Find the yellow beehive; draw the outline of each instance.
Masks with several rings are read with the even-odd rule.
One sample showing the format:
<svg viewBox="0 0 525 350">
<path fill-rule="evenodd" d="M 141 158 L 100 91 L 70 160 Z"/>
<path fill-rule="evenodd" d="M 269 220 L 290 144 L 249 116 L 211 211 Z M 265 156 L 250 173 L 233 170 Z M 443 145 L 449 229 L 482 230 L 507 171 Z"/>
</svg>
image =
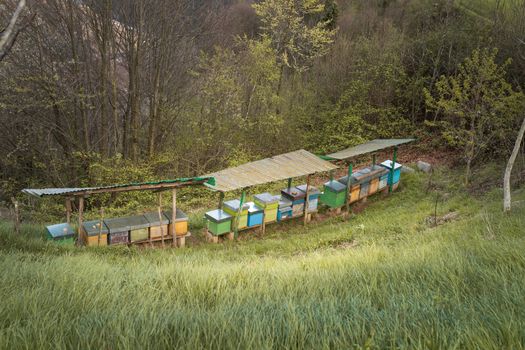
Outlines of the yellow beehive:
<svg viewBox="0 0 525 350">
<path fill-rule="evenodd" d="M 108 241 L 107 233 L 108 235 L 108 229 L 106 225 L 102 221 L 102 228 L 101 223 L 98 219 L 93 221 L 84 222 L 82 226 L 82 237 L 84 241 L 87 246 L 106 246 Z M 100 242 L 99 239 L 99 233 L 100 235 Z"/>
<path fill-rule="evenodd" d="M 379 177 L 375 178 L 370 181 L 369 194 L 370 195 L 371 195 L 377 192 L 379 184 Z"/>
<path fill-rule="evenodd" d="M 359 200 L 360 186 L 358 183 L 357 185 L 353 185 L 351 186 L 350 195 L 350 203 L 353 203 Z"/>
<path fill-rule="evenodd" d="M 169 219 L 170 223 L 168 227 L 168 231 L 169 235 L 171 235 L 172 225 L 174 225 L 175 232 L 177 236 L 183 236 L 187 234 L 188 232 L 188 218 L 186 214 L 181 210 L 177 207 L 176 214 L 176 218 L 175 222 L 172 222 L 172 211 L 170 210 L 164 212 L 164 213 L 168 219 Z"/>
</svg>

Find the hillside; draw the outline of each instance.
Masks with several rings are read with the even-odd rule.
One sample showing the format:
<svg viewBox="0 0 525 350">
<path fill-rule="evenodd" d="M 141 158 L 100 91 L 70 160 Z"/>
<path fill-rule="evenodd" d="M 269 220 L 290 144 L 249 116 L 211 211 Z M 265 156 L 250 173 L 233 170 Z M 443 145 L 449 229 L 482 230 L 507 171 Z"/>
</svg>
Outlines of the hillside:
<svg viewBox="0 0 525 350">
<path fill-rule="evenodd" d="M 306 228 L 292 223 L 283 231 L 269 229 L 264 239 L 250 238 L 218 245 L 199 245 L 182 250 L 164 249 L 80 249 L 59 247 L 35 237 L 40 233 L 37 227 L 25 226 L 22 237 L 14 237 L 7 224 L 0 225 L 0 348 L 174 348 L 316 348 L 448 348 L 521 349 L 525 341 L 525 259 L 524 255 L 525 191 L 515 192 L 515 211 L 509 215 L 501 214 L 501 193 L 496 189 L 474 197 L 457 186 L 459 174 L 443 168 L 432 182 L 441 189 L 437 210 L 438 217 L 453 212 L 453 220 L 434 227 L 432 218 L 437 192 L 427 192 L 428 177 L 420 173 L 405 174 L 402 189 L 389 198 L 370 200 L 367 209 L 346 221 L 339 217 L 318 221 Z"/>
</svg>

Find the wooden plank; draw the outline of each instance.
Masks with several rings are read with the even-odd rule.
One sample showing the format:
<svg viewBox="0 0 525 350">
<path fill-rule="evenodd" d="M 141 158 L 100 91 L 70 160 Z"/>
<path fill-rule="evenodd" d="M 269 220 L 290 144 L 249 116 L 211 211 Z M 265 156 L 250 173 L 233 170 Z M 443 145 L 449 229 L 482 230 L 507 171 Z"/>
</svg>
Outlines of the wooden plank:
<svg viewBox="0 0 525 350">
<path fill-rule="evenodd" d="M 304 213 L 304 222 L 303 220 L 304 225 L 306 225 L 308 221 L 308 217 L 309 201 L 310 186 L 310 182 L 311 176 L 309 175 L 307 176 L 306 191 L 306 195 Z"/>
<path fill-rule="evenodd" d="M 66 221 L 69 225 L 71 222 L 71 197 L 67 197 L 66 200 Z"/>
<path fill-rule="evenodd" d="M 176 247 L 177 243 L 176 238 L 175 226 L 176 218 L 176 201 L 177 197 L 176 188 L 172 188 L 172 210 L 171 227 L 172 243 L 173 247 Z"/>
<path fill-rule="evenodd" d="M 82 229 L 83 219 L 84 201 L 84 197 L 79 197 L 79 204 L 78 209 L 79 213 L 78 220 L 78 234 L 77 245 L 81 245 L 82 239 Z"/>
<path fill-rule="evenodd" d="M 158 216 L 160 225 L 161 239 L 163 249 L 165 247 L 164 236 L 164 225 L 162 225 L 163 220 L 162 219 L 162 194 L 160 191 L 158 194 Z M 151 244 L 151 237 L 149 237 L 150 241 Z M 175 224 L 171 225 L 174 226 L 174 225 Z"/>
</svg>

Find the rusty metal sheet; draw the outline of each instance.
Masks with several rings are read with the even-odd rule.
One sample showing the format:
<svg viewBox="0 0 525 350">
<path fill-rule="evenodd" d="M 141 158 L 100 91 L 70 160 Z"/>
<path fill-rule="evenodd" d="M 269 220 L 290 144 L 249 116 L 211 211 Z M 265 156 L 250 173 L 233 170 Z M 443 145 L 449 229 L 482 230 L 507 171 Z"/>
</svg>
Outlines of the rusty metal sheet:
<svg viewBox="0 0 525 350">
<path fill-rule="evenodd" d="M 215 178 L 215 186 L 207 184 L 208 187 L 223 192 L 235 190 L 262 184 L 272 182 L 283 180 L 290 178 L 303 176 L 337 169 L 337 166 L 330 163 L 319 158 L 315 155 L 304 150 L 296 151 L 264 159 L 245 164 L 213 173 L 206 176 Z"/>
<path fill-rule="evenodd" d="M 331 158 L 335 160 L 343 160 L 355 157 L 361 155 L 404 144 L 409 143 L 415 141 L 415 139 L 375 139 L 375 140 L 339 151 L 328 155 L 325 157 Z"/>
</svg>

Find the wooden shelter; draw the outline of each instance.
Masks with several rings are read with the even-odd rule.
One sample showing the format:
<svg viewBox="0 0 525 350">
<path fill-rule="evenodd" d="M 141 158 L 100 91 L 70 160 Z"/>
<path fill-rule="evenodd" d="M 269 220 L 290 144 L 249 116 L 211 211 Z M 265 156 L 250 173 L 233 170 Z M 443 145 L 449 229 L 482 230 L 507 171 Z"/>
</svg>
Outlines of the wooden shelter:
<svg viewBox="0 0 525 350">
<path fill-rule="evenodd" d="M 236 167 L 230 168 L 206 175 L 215 179 L 215 184 L 204 184 L 209 188 L 220 192 L 219 208 L 221 208 L 225 192 L 237 190 L 243 190 L 238 208 L 239 212 L 234 217 L 234 222 L 233 227 L 236 237 L 238 232 L 238 227 L 237 220 L 239 220 L 242 208 L 246 197 L 245 190 L 250 187 L 267 183 L 288 179 L 288 188 L 291 189 L 292 178 L 298 177 L 307 176 L 306 195 L 306 202 L 304 216 L 304 223 L 306 224 L 308 217 L 307 213 L 310 184 L 310 176 L 318 173 L 330 171 L 337 169 L 337 166 L 305 150 L 300 150 L 244 164 Z M 265 226 L 263 219 L 262 228 L 264 232 Z"/>
<path fill-rule="evenodd" d="M 171 221 L 176 223 L 177 203 L 177 189 L 182 187 L 202 185 L 206 184 L 211 186 L 215 185 L 215 178 L 208 176 L 203 177 L 181 178 L 170 180 L 111 185 L 107 186 L 76 188 L 55 188 L 33 189 L 25 189 L 21 192 L 37 197 L 56 196 L 65 197 L 65 201 L 67 222 L 69 224 L 71 220 L 72 205 L 72 201 L 78 198 L 78 243 L 82 242 L 83 228 L 83 215 L 85 198 L 91 195 L 106 193 L 117 193 L 135 191 L 153 191 L 158 192 L 158 210 L 160 218 L 162 211 L 162 192 L 171 190 L 172 194 L 172 216 Z M 184 246 L 185 242 L 185 236 L 177 236 L 175 230 L 175 225 L 170 225 L 171 229 L 171 237 L 173 246 Z M 161 238 L 164 245 L 164 234 Z M 145 242 L 151 242 L 151 238 Z M 111 233 L 112 228 L 108 227 Z"/>
<path fill-rule="evenodd" d="M 396 165 L 398 146 L 400 145 L 409 143 L 415 141 L 415 139 L 376 139 L 365 143 L 336 152 L 321 157 L 324 159 L 332 161 L 343 161 L 348 162 L 348 180 L 346 184 L 346 207 L 348 211 L 349 209 L 350 200 L 348 194 L 351 191 L 352 181 L 351 182 L 353 164 L 351 160 L 356 157 L 367 154 L 372 153 L 372 168 L 376 167 L 376 152 L 393 147 L 393 156 L 392 163 Z M 389 174 L 389 193 L 392 192 L 393 188 L 394 168 Z M 368 192 L 368 186 L 367 188 L 367 194 Z"/>
</svg>

